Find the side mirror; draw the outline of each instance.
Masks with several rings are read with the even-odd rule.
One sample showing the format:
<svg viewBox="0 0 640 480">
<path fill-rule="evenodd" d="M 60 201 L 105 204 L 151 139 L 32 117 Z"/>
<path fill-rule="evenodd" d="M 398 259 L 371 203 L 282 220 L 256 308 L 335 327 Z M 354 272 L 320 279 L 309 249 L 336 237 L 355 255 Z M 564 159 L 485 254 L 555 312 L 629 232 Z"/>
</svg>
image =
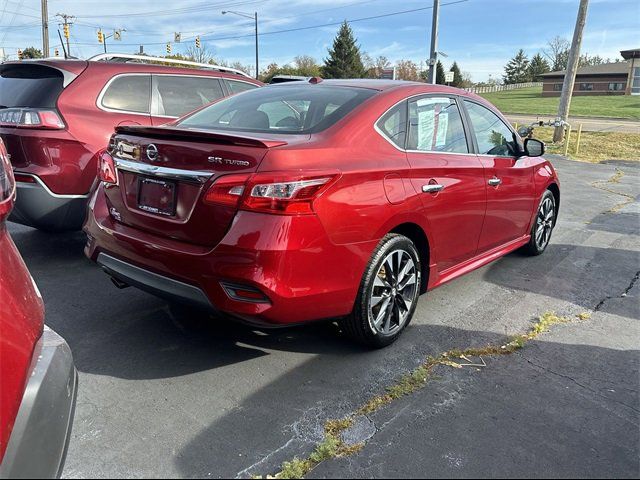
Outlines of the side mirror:
<svg viewBox="0 0 640 480">
<path fill-rule="evenodd" d="M 545 152 L 545 144 L 541 141 L 536 139 L 530 138 L 526 138 L 524 144 L 524 151 L 525 149 L 524 155 L 531 157 L 537 157 L 542 156 Z"/>
</svg>

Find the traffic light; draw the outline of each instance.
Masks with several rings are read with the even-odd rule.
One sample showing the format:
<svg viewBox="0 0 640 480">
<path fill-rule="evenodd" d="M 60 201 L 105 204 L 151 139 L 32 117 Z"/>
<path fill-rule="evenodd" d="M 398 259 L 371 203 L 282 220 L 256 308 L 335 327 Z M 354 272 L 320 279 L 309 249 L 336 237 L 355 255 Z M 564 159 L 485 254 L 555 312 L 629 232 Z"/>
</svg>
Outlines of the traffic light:
<svg viewBox="0 0 640 480">
<path fill-rule="evenodd" d="M 167 54 L 171 54 L 172 50 L 172 46 L 171 43 L 167 43 L 166 48 L 166 50 Z"/>
<path fill-rule="evenodd" d="M 201 48 L 201 43 L 200 38 L 198 35 L 195 40 L 195 47 L 199 49 Z"/>
<path fill-rule="evenodd" d="M 17 52 L 18 59 L 21 60 L 23 59 L 23 51 L 20 49 L 18 49 Z"/>
<path fill-rule="evenodd" d="M 63 26 L 64 37 L 68 39 L 69 37 L 70 39 L 70 28 L 69 24 L 66 24 L 66 22 Z"/>
<path fill-rule="evenodd" d="M 98 30 L 97 34 L 98 42 L 102 44 L 103 42 L 104 44 L 104 35 L 102 31 L 100 30 Z"/>
<path fill-rule="evenodd" d="M 174 42 L 176 43 L 180 43 L 181 41 L 181 33 L 179 32 L 175 32 L 174 35 Z"/>
<path fill-rule="evenodd" d="M 59 56 L 59 52 L 58 48 L 55 48 L 54 51 L 54 56 L 58 57 Z"/>
<path fill-rule="evenodd" d="M 113 35 L 114 41 L 121 41 L 122 37 L 121 36 L 121 30 L 115 30 L 114 33 L 114 37 Z"/>
</svg>

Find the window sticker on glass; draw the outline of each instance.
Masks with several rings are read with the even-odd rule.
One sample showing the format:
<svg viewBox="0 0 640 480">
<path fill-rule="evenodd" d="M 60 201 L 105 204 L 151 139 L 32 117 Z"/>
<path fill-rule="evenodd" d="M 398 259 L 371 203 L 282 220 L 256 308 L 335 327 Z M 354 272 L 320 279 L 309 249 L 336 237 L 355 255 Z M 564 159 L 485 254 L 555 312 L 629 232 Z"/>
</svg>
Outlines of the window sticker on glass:
<svg viewBox="0 0 640 480">
<path fill-rule="evenodd" d="M 446 142 L 446 136 L 448 128 L 448 123 L 449 117 L 448 112 L 443 111 L 443 105 L 441 104 L 427 109 L 418 111 L 418 149 L 429 151 L 438 150 L 445 146 Z"/>
</svg>

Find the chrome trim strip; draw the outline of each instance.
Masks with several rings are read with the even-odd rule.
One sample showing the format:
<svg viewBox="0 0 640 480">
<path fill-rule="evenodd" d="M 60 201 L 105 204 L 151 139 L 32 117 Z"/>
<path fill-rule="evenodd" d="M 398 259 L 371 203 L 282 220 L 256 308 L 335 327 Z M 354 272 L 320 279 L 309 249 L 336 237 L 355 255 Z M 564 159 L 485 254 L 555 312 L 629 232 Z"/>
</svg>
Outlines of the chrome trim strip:
<svg viewBox="0 0 640 480">
<path fill-rule="evenodd" d="M 208 171 L 187 170 L 164 167 L 114 158 L 116 169 L 138 174 L 153 176 L 154 177 L 170 179 L 200 184 L 204 184 L 213 176 L 214 172 Z"/>
<path fill-rule="evenodd" d="M 19 171 L 14 169 L 14 174 L 17 174 L 30 177 L 34 179 L 38 184 L 41 187 L 46 191 L 46 193 L 52 197 L 62 199 L 87 199 L 89 196 L 89 194 L 83 195 L 75 195 L 57 194 L 51 191 L 47 185 L 37 176 L 33 174 L 28 173 Z M 18 184 L 27 185 L 32 185 L 32 184 L 25 182 L 16 181 L 16 187 Z"/>
</svg>

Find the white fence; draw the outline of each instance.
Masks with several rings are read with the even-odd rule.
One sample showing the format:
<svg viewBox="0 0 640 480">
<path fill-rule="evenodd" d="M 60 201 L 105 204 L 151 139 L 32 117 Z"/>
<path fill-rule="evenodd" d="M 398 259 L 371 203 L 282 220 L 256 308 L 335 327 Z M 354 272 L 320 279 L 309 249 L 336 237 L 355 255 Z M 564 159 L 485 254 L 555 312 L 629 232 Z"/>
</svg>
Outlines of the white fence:
<svg viewBox="0 0 640 480">
<path fill-rule="evenodd" d="M 464 89 L 470 92 L 479 94 L 481 93 L 500 92 L 498 91 L 512 90 L 525 88 L 542 86 L 544 84 L 541 82 L 529 82 L 525 83 L 513 84 L 498 85 L 488 86 L 472 87 Z"/>
</svg>

